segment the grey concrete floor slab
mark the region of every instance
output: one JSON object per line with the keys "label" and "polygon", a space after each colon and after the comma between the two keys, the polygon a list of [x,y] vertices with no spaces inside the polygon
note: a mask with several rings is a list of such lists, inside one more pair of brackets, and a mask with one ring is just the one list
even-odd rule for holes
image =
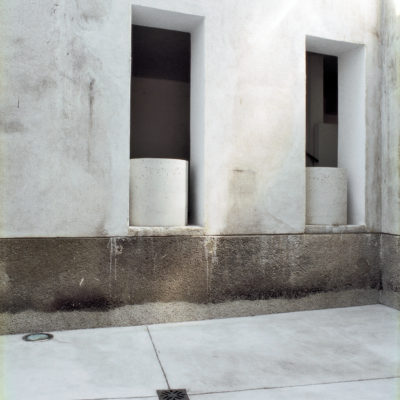
{"label": "grey concrete floor slab", "polygon": [[0,400],[29,400],[61,400],[136,396],[154,396],[154,388],[167,386],[145,327],[133,327],[131,328],[114,328],[55,332],[53,341],[28,343],[22,340],[22,335],[2,336],[3,370],[1,376],[4,393]]}
{"label": "grey concrete floor slab", "polygon": [[0,374],[1,400],[41,399],[73,400],[84,399],[156,399],[156,389],[167,389],[168,384],[174,388],[186,388],[191,399],[207,400],[278,399],[334,399],[393,400],[399,395],[400,312],[384,306],[369,306],[301,312],[219,320],[156,325],[145,327],[111,328],[55,332],[53,341],[37,343],[24,342],[21,335],[2,336],[0,341],[2,360]]}
{"label": "grey concrete floor slab", "polygon": [[302,312],[220,320],[197,323],[172,324],[151,326],[150,330],[171,387],[184,387],[191,393],[202,393],[207,386],[209,392],[215,392],[256,388],[304,385],[364,379],[386,378],[398,376],[399,357],[398,328],[399,312],[381,305]]}

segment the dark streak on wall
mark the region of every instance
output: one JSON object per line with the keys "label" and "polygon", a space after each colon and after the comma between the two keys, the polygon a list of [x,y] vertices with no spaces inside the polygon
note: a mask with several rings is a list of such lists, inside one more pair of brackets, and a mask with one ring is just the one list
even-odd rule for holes
{"label": "dark streak on wall", "polygon": [[90,167],[91,163],[92,140],[92,138],[95,132],[93,131],[94,127],[94,105],[95,97],[94,90],[95,80],[96,79],[92,78],[89,83],[88,94],[89,116],[89,130],[88,134],[87,155],[87,159],[88,167]]}

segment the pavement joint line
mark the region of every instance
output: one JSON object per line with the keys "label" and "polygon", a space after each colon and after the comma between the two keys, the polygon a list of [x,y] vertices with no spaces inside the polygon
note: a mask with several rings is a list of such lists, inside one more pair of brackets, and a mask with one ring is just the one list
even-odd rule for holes
{"label": "pavement joint line", "polygon": [[[382,377],[372,378],[358,379],[341,381],[337,381],[317,383],[297,385],[267,387],[250,388],[233,390],[219,391],[210,392],[194,393],[188,393],[188,395],[193,396],[199,396],[213,394],[218,394],[231,393],[252,391],[263,390],[269,390],[291,388],[306,387],[322,385],[327,385],[344,383],[359,382],[381,380],[392,379],[396,379],[400,378],[400,374],[399,376]],[[123,400],[146,399],[157,399],[157,396],[129,396],[127,397],[112,397],[90,398],[81,398],[75,400]]]}
{"label": "pavement joint line", "polygon": [[92,398],[85,398],[73,399],[76,400],[123,400],[148,399],[157,399],[157,397],[155,396],[150,396],[147,395],[143,396],[137,396],[119,397],[110,397]]}
{"label": "pavement joint line", "polygon": [[154,349],[157,359],[163,374],[169,390],[171,390],[171,389],[167,376],[160,359],[154,342],[150,331],[148,326],[146,326],[147,331]]}
{"label": "pavement joint line", "polygon": [[290,388],[311,387],[309,386],[327,385],[345,383],[359,382],[381,380],[392,379],[396,379],[400,378],[400,376],[392,376],[388,377],[366,378],[340,381],[325,382],[321,382],[305,384],[296,385],[280,386],[261,387],[253,388],[241,389],[221,391],[192,393],[187,393],[191,396],[199,396],[213,394],[217,394],[230,393],[251,391],[264,390],[272,390]]}

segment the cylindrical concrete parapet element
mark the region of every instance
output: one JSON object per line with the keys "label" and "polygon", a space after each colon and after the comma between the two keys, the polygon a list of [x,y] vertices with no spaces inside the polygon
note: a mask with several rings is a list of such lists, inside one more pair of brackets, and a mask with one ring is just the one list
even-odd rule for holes
{"label": "cylindrical concrete parapet element", "polygon": [[183,226],[187,224],[188,204],[188,161],[176,159],[148,158],[138,158],[130,160],[130,226]]}
{"label": "cylindrical concrete parapet element", "polygon": [[347,225],[347,181],[346,170],[342,168],[316,167],[306,168],[306,225]]}

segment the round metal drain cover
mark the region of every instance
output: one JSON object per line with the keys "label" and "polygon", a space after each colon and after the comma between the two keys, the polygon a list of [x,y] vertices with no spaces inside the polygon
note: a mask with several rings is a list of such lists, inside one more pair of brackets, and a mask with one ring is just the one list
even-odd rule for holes
{"label": "round metal drain cover", "polygon": [[42,341],[46,341],[52,339],[53,337],[53,335],[48,333],[44,333],[40,332],[41,333],[34,333],[23,336],[23,340],[30,342]]}

